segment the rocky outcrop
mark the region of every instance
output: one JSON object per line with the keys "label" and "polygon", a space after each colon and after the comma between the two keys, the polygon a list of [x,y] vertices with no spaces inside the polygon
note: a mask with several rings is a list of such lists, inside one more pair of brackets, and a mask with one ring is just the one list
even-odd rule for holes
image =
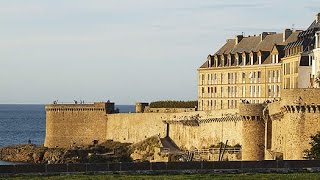
{"label": "rocky outcrop", "polygon": [[126,161],[131,161],[129,150],[129,144],[125,144],[111,141],[108,141],[101,144],[83,147],[61,148],[48,148],[41,146],[31,144],[27,144],[17,145],[5,147],[0,148],[0,160],[7,161],[15,162],[38,163],[51,163],[55,164],[60,163],[92,163]]}

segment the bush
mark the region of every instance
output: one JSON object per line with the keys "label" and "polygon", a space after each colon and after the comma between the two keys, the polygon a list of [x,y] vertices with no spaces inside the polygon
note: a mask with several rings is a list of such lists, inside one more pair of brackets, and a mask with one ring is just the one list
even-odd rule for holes
{"label": "bush", "polygon": [[320,132],[316,132],[318,133],[313,136],[311,136],[310,135],[311,141],[309,144],[311,145],[311,149],[310,150],[306,150],[304,151],[305,153],[305,158],[308,159],[320,159]]}
{"label": "bush", "polygon": [[150,104],[150,108],[194,108],[198,105],[198,101],[173,101],[169,100],[167,101],[161,101],[151,102]]}

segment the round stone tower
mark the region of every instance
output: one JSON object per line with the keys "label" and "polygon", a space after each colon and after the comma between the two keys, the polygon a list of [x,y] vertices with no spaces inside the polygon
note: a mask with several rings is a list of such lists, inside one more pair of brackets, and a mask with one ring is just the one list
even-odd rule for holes
{"label": "round stone tower", "polygon": [[264,108],[262,104],[240,104],[239,108],[239,112],[243,119],[242,138],[242,160],[251,160],[249,161],[258,160],[264,160],[265,140],[265,124],[263,118],[263,108]]}
{"label": "round stone tower", "polygon": [[145,107],[149,105],[150,104],[146,103],[137,102],[135,108],[136,106],[136,113],[143,113],[145,109]]}

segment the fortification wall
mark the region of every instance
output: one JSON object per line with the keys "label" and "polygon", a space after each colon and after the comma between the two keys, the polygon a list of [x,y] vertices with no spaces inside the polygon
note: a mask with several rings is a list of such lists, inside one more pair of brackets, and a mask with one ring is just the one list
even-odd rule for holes
{"label": "fortification wall", "polygon": [[221,142],[226,143],[226,140],[228,140],[228,145],[235,146],[233,145],[240,144],[241,146],[242,140],[242,122],[239,118],[235,118],[232,120],[220,120],[210,119],[204,120],[208,122],[202,122],[197,126],[184,125],[183,123],[170,124],[170,135],[171,139],[175,142],[177,146],[183,149],[190,149],[194,147],[198,149],[208,148],[212,145],[217,145]]}
{"label": "fortification wall", "polygon": [[242,136],[243,139],[242,144],[243,151],[242,152],[242,160],[264,160],[265,146],[265,123],[263,117],[263,112],[264,106],[261,104],[240,104],[239,107],[239,111],[240,117],[241,115],[243,119]]}
{"label": "fortification wall", "polygon": [[107,110],[105,103],[97,103],[93,104],[54,104],[46,106],[46,134],[44,146],[49,147],[68,147],[72,146],[92,144],[93,140],[97,140],[101,142],[105,140],[106,129],[106,125],[105,116]]}
{"label": "fortification wall", "polygon": [[[135,143],[144,140],[144,139],[158,134],[162,137],[166,137],[168,132],[170,138],[175,142],[177,146],[189,149],[193,147],[199,148],[208,147],[211,145],[216,145],[221,142],[225,142],[227,139],[229,145],[241,144],[242,138],[242,124],[241,119],[237,116],[230,116],[230,113],[236,114],[237,110],[231,111],[222,110],[215,112],[207,112],[203,111],[176,113],[142,113],[120,114],[107,114],[107,122],[106,139],[111,139],[115,141],[130,143]],[[189,124],[189,119],[196,116],[200,118],[195,122],[199,122],[199,125]],[[169,128],[167,133],[168,126]]]}
{"label": "fortification wall", "polygon": [[160,134],[160,136],[164,137],[166,133],[166,126],[162,121],[167,117],[171,115],[164,113],[121,113],[119,114],[110,114],[106,115],[106,119],[107,125],[106,131],[105,138],[125,143],[135,143],[143,140],[147,138],[155,135]]}
{"label": "fortification wall", "polygon": [[[298,105],[299,103],[312,104],[320,104],[320,89],[316,88],[310,88],[308,89],[284,89],[282,90],[281,99],[281,106],[291,105],[296,104]],[[300,98],[301,96],[301,100]]]}
{"label": "fortification wall", "polygon": [[207,148],[212,145],[217,145],[221,142],[226,143],[226,140],[228,140],[228,145],[232,146],[236,144],[242,144],[242,125],[241,118],[237,115],[239,110],[218,110],[216,111],[198,111],[199,119],[195,121],[186,121],[182,118],[176,117],[172,119],[169,123],[169,129],[170,127],[169,135],[171,139],[175,142],[178,147],[185,149],[190,149],[194,147],[198,149]]}
{"label": "fortification wall", "polygon": [[[279,152],[283,153],[283,159],[289,160],[292,159],[303,159],[305,150],[310,149],[310,136],[316,134],[320,129],[320,97],[320,89],[284,89],[282,93],[280,105],[269,106],[271,111],[270,116],[272,120],[272,145],[271,152]],[[277,116],[276,110],[277,106],[279,108]]]}

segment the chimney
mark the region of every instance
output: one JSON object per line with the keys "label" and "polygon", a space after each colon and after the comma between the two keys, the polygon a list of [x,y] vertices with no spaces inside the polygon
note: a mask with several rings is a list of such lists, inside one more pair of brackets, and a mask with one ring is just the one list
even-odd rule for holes
{"label": "chimney", "polygon": [[316,23],[320,22],[320,14],[319,12],[316,16]]}
{"label": "chimney", "polygon": [[292,33],[292,30],[290,29],[285,29],[283,33],[283,42],[285,42]]}
{"label": "chimney", "polygon": [[268,34],[267,32],[262,32],[260,35],[261,41],[263,41]]}
{"label": "chimney", "polygon": [[243,35],[237,35],[236,38],[236,45],[243,39]]}

